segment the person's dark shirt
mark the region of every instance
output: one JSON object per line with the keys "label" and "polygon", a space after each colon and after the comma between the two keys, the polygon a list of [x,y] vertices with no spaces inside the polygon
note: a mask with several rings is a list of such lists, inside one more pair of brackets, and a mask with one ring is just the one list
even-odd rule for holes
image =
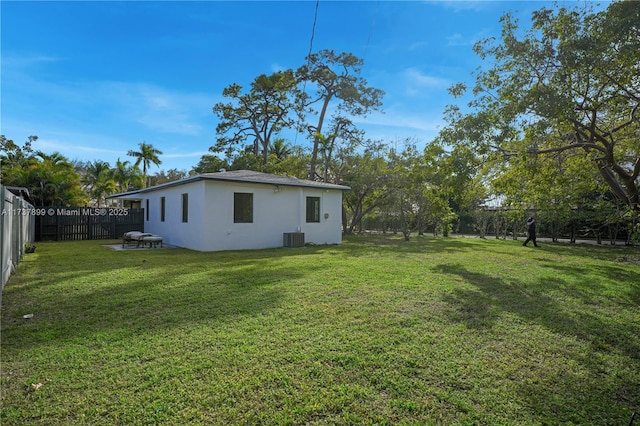
{"label": "person's dark shirt", "polygon": [[535,230],[536,224],[535,219],[531,218],[530,217],[527,221],[528,229],[531,230]]}

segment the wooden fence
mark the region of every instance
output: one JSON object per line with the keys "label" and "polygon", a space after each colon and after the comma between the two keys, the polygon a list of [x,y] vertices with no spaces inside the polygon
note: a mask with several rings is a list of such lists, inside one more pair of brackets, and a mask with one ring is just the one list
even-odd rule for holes
{"label": "wooden fence", "polygon": [[144,209],[111,208],[73,207],[42,207],[37,209],[40,213],[36,215],[35,236],[36,240],[43,241],[92,240],[121,238],[124,233],[133,230],[144,231]]}

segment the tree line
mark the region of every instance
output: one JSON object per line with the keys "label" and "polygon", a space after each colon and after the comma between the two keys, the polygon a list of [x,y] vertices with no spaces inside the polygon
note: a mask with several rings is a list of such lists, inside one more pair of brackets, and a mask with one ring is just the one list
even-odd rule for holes
{"label": "tree line", "polygon": [[152,176],[146,175],[150,164],[161,165],[159,157],[163,152],[144,142],[139,144],[139,150],[128,150],[127,155],[135,158],[134,162],[118,159],[112,167],[107,161],[97,160],[86,162],[70,160],[58,152],[48,153],[38,150],[34,150],[32,144],[39,138],[35,135],[29,136],[21,146],[4,135],[0,135],[0,150],[1,180],[4,185],[26,188],[33,203],[37,206],[82,206],[93,205],[100,207],[106,203],[106,197],[115,193],[125,192],[142,188],[151,184],[157,184],[174,180],[174,174],[178,174],[182,178],[182,172],[170,170],[167,176],[163,171]]}
{"label": "tree line", "polygon": [[[346,233],[356,232],[366,225],[390,223],[407,238],[413,232],[447,233],[473,223],[474,230],[482,232],[486,207],[499,206],[510,214],[523,215],[530,210],[553,211],[558,218],[579,211],[602,223],[627,222],[636,233],[640,206],[640,2],[619,1],[596,13],[589,6],[542,8],[533,13],[529,27],[524,27],[509,13],[503,14],[501,37],[478,41],[473,48],[484,64],[475,71],[475,85],[457,84],[448,89],[454,100],[470,94],[470,101],[464,105],[451,104],[444,110],[445,125],[434,140],[424,143],[414,140],[374,141],[353,123],[356,118],[382,108],[383,91],[372,87],[359,75],[364,61],[351,54],[324,50],[309,55],[301,67],[258,76],[246,87],[234,82],[223,90],[224,101],[215,104],[211,110],[218,118],[215,143],[192,170],[161,172],[147,177],[148,166],[159,163],[160,152],[145,142],[129,153],[136,162],[119,161],[113,167],[100,161],[76,165],[56,154],[48,155],[30,151],[31,137],[22,148],[2,137],[2,182],[26,182],[38,202],[64,203],[99,202],[111,191],[129,190],[181,178],[189,174],[248,169],[351,186],[344,196],[343,228]],[[303,145],[286,139],[287,132],[303,136]]]}

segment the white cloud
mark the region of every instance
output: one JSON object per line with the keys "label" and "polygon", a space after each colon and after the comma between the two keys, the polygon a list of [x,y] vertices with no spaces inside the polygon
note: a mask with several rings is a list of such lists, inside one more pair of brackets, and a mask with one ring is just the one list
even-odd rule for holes
{"label": "white cloud", "polygon": [[[118,160],[134,162],[134,158],[127,156],[128,149],[136,149],[136,144],[141,141],[123,140],[95,133],[56,131],[48,131],[33,144],[34,150],[41,150],[48,153],[53,152],[59,152],[70,160],[91,161],[98,159],[108,162],[113,165]],[[205,150],[206,143],[197,151],[192,144],[189,151],[183,151],[181,146],[175,144],[167,145],[159,143],[152,144],[164,152],[161,156],[162,163],[159,169],[170,168],[188,169],[194,164],[193,159],[198,159],[209,152]],[[185,162],[180,160],[190,160]]]}
{"label": "white cloud", "polygon": [[385,113],[375,113],[363,118],[359,118],[356,120],[359,125],[366,126],[376,126],[400,129],[404,129],[408,136],[417,132],[436,132],[442,123],[429,118],[426,112],[424,114],[413,114],[398,110],[392,110]]}
{"label": "white cloud", "polygon": [[51,81],[39,79],[20,71],[20,67],[16,65],[6,68],[12,73],[5,73],[5,65],[3,62],[3,75],[7,89],[3,101],[10,99],[19,100],[16,107],[29,108],[31,115],[53,121],[58,125],[62,125],[71,117],[75,117],[75,122],[68,122],[67,125],[86,125],[93,121],[119,123],[119,127],[124,128],[135,122],[151,131],[165,133],[194,136],[202,135],[205,131],[202,123],[212,116],[211,108],[215,104],[217,96],[213,94],[200,93],[172,90],[148,83],[108,81]]}
{"label": "white cloud", "polygon": [[118,157],[125,160],[127,150],[120,146],[123,141],[97,133],[89,133],[81,131],[62,129],[53,129],[48,127],[42,132],[36,132],[40,138],[33,144],[34,150],[40,150],[48,153],[55,152],[59,152],[70,160],[91,161],[97,158],[113,163]]}
{"label": "white cloud", "polygon": [[462,46],[470,44],[468,41],[464,40],[463,36],[459,33],[456,33],[452,35],[447,37],[447,44],[450,46]]}
{"label": "white cloud", "polygon": [[428,95],[429,91],[440,91],[444,90],[451,85],[451,81],[444,78],[431,76],[424,73],[415,68],[408,68],[402,72],[401,76],[405,86],[405,93],[409,96]]}
{"label": "white cloud", "polygon": [[207,155],[212,153],[209,151],[198,151],[196,152],[177,153],[173,154],[165,154],[164,153],[163,158],[185,158],[202,157],[203,155]]}
{"label": "white cloud", "polygon": [[64,58],[53,56],[44,55],[22,56],[7,56],[3,55],[2,60],[3,68],[10,67],[17,68],[30,67],[44,63],[56,62],[65,60]]}
{"label": "white cloud", "polygon": [[494,0],[439,0],[437,1],[427,1],[426,3],[434,4],[442,6],[455,12],[468,11],[468,10],[480,12],[495,7],[496,3],[501,3]]}
{"label": "white cloud", "polygon": [[429,46],[429,42],[425,41],[417,41],[419,42],[415,42],[409,45],[408,48],[409,51],[413,51],[421,49],[425,47]]}
{"label": "white cloud", "polygon": [[100,80],[62,80],[44,79],[33,72],[33,65],[60,60],[52,57],[33,57],[12,58],[9,65],[3,56],[3,103],[12,104],[14,109],[3,111],[3,133],[16,140],[21,140],[32,134],[40,136],[33,148],[48,152],[58,151],[70,159],[88,161],[97,158],[114,163],[117,158],[128,159],[126,153],[142,141],[147,141],[163,151],[169,168],[188,168],[193,159],[205,154],[215,131],[215,119],[211,107],[221,99],[219,94],[173,89],[150,83]]}
{"label": "white cloud", "polygon": [[286,70],[286,68],[279,64],[275,63],[271,64],[271,71],[274,73]]}
{"label": "white cloud", "polygon": [[460,33],[456,33],[451,35],[446,38],[448,46],[454,47],[463,46],[473,46],[477,42],[483,39],[491,36],[491,32],[487,28],[468,36],[464,36],[464,35]]}
{"label": "white cloud", "polygon": [[154,131],[194,136],[202,134],[203,128],[198,119],[209,113],[214,103],[213,97],[203,94],[172,91],[154,85],[143,83],[115,82],[102,82],[97,85],[97,89],[102,99],[110,103],[109,109],[119,111],[124,119],[141,124]]}
{"label": "white cloud", "polygon": [[34,148],[46,152],[58,151],[68,156],[73,157],[73,154],[83,153],[90,154],[123,154],[122,150],[117,150],[94,147],[94,146],[75,145],[71,145],[67,142],[56,139],[43,138],[39,138],[38,141],[34,144]]}

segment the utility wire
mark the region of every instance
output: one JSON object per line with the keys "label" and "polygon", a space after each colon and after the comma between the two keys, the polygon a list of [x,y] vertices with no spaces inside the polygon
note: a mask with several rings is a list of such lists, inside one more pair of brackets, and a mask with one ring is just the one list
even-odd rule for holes
{"label": "utility wire", "polygon": [[312,53],[314,37],[315,35],[315,30],[317,21],[319,2],[319,0],[316,0],[316,3],[314,17],[311,35],[309,50],[308,56]]}
{"label": "utility wire", "polygon": [[[310,55],[312,54],[314,37],[315,37],[315,32],[317,20],[319,4],[320,0],[316,0],[316,2],[313,22],[310,41],[309,47],[309,51],[307,57],[307,69],[309,69],[310,61]],[[296,128],[294,143],[296,145],[299,132]],[[303,92],[306,93],[306,87],[307,79],[305,78],[303,85]],[[300,124],[300,119],[298,122],[298,128]]]}
{"label": "utility wire", "polygon": [[378,0],[376,4],[376,8],[373,16],[371,25],[366,44],[365,49],[362,60],[363,60],[363,67],[365,62],[373,31],[375,26],[376,18],[378,14],[380,4],[380,0]]}

